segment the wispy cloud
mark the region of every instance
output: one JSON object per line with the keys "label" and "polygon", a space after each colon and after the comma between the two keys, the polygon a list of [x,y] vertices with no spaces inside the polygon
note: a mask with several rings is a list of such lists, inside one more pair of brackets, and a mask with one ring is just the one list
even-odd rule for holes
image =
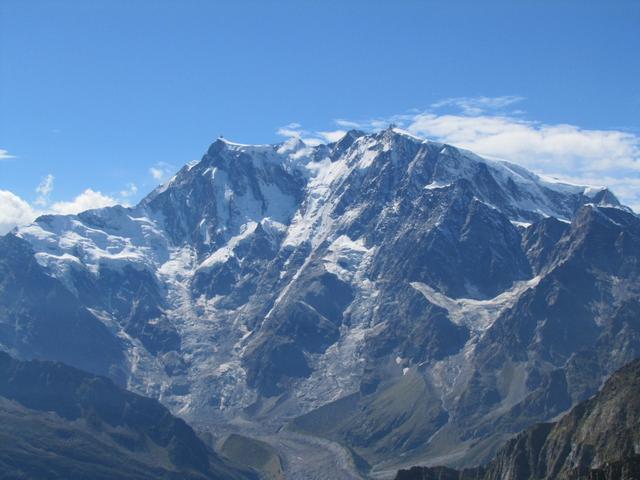
{"label": "wispy cloud", "polygon": [[15,155],[10,155],[8,151],[3,149],[0,149],[0,161],[5,160],[9,160],[17,157],[13,156]]}
{"label": "wispy cloud", "polygon": [[50,195],[53,190],[55,177],[51,174],[49,174],[44,177],[40,183],[36,188],[36,192],[39,194],[37,200],[36,198],[35,204],[39,206],[44,206],[48,204]]}
{"label": "wispy cloud", "polygon": [[334,142],[343,137],[346,131],[341,129],[328,131],[310,131],[302,128],[302,126],[298,123],[291,123],[283,127],[281,127],[275,132],[281,136],[290,139],[290,138],[299,139],[307,145],[312,146],[318,145],[324,143],[329,143]]}
{"label": "wispy cloud", "polygon": [[431,105],[431,109],[440,109],[444,107],[453,107],[461,110],[464,115],[479,115],[488,111],[500,111],[511,105],[525,100],[525,97],[514,95],[504,95],[506,96],[490,97],[485,96],[475,97],[457,97],[444,99]]}
{"label": "wispy cloud", "polygon": [[136,195],[138,191],[138,188],[135,183],[128,183],[124,189],[119,192],[120,197],[124,199],[126,199]]}
{"label": "wispy cloud", "polygon": [[336,125],[340,126],[341,127],[352,129],[353,128],[360,128],[362,127],[361,123],[355,121],[342,119],[335,119],[334,121]]}
{"label": "wispy cloud", "polygon": [[299,138],[303,133],[299,124],[295,123],[291,123],[287,125],[279,128],[278,128],[276,132],[279,135],[285,137],[290,137]]}
{"label": "wispy cloud", "polygon": [[597,130],[583,129],[574,125],[560,124],[552,125],[524,120],[507,116],[495,116],[439,115],[431,113],[425,113],[414,116],[405,126],[410,132],[421,136],[472,150],[481,155],[506,159],[533,169],[539,169],[544,171],[557,170],[567,172],[604,171],[614,169],[620,169],[640,171],[640,139],[635,135],[625,132],[613,130]]}
{"label": "wispy cloud", "polygon": [[154,166],[149,168],[149,172],[152,177],[156,182],[161,183],[165,181],[174,173],[175,169],[173,166],[165,162],[157,162]]}
{"label": "wispy cloud", "polygon": [[325,141],[332,142],[336,142],[342,138],[347,132],[344,130],[334,130],[332,131],[321,131],[317,132]]}

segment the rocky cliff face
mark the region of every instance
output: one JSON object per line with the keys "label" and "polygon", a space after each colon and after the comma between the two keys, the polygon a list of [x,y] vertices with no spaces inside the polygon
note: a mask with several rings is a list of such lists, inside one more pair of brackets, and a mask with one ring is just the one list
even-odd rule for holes
{"label": "rocky cliff face", "polygon": [[[344,442],[378,470],[393,471],[400,457],[405,465],[432,458],[453,466],[488,460],[498,446],[527,425],[552,418],[595,392],[603,378],[640,353],[638,316],[640,220],[609,192],[547,181],[513,164],[486,160],[456,147],[421,140],[393,128],[372,135],[352,130],[339,142],[311,147],[295,140],[278,145],[243,145],[217,140],[200,162],[187,165],[134,208],[112,207],[70,216],[46,216],[0,240],[0,347],[23,358],[40,357],[60,360],[107,375],[133,390],[159,399],[175,413],[197,422],[227,422],[240,416],[258,424],[279,424],[304,414],[290,426]],[[316,421],[329,411],[340,417],[331,428]]]}
{"label": "rocky cliff face", "polygon": [[600,392],[592,398],[579,404],[557,422],[537,424],[521,433],[503,447],[489,464],[483,467],[458,471],[441,467],[433,468],[417,467],[398,473],[397,480],[428,479],[476,479],[489,480],[508,479],[512,480],[537,479],[635,479],[640,473],[640,382],[640,361],[636,360],[616,372],[605,384]]}

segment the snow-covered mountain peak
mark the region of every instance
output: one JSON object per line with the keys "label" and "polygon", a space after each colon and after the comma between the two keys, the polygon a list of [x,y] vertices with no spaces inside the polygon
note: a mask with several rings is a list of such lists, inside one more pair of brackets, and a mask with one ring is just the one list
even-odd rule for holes
{"label": "snow-covered mountain peak", "polygon": [[[225,182],[238,185],[249,181],[252,177],[267,184],[277,184],[275,177],[281,172],[298,179],[300,189],[309,188],[314,191],[313,178],[330,176],[334,180],[351,175],[353,168],[360,170],[372,167],[379,169],[389,162],[396,171],[396,176],[410,174],[417,169],[428,172],[432,185],[448,185],[464,178],[480,189],[491,190],[499,187],[509,208],[530,212],[524,217],[541,216],[555,216],[567,219],[578,205],[590,199],[597,203],[604,202],[614,205],[619,202],[609,190],[568,184],[539,176],[517,165],[504,161],[483,158],[469,151],[452,146],[422,139],[404,130],[392,126],[379,132],[367,134],[357,130],[349,130],[339,141],[315,146],[306,145],[302,139],[295,137],[279,144],[269,145],[251,145],[237,143],[221,138],[215,141],[197,165],[183,168],[175,177],[142,202],[146,203],[172,186],[181,188],[193,182],[197,175],[219,175],[219,171],[226,171]],[[570,205],[558,205],[557,195],[564,197],[561,204],[571,197]],[[342,161],[346,164],[342,168],[329,167],[330,163]]]}
{"label": "snow-covered mountain peak", "polygon": [[412,140],[415,142],[420,143],[424,143],[429,141],[417,136],[406,130],[393,126],[388,129],[388,130],[394,134],[399,135]]}
{"label": "snow-covered mountain peak", "polygon": [[[401,201],[420,201],[418,194],[440,195],[440,190],[463,181],[471,196],[498,210],[515,222],[530,222],[548,216],[569,220],[580,205],[586,204],[619,206],[619,202],[608,189],[572,185],[539,176],[517,165],[504,161],[489,160],[454,146],[423,140],[394,126],[371,135],[352,129],[336,142],[315,146],[306,145],[300,138],[293,138],[277,145],[246,145],[219,138],[213,143],[199,162],[186,165],[169,181],[152,192],[133,209],[114,207],[86,212],[76,216],[44,216],[32,226],[22,228],[18,234],[42,242],[53,234],[63,238],[55,255],[71,254],[64,245],[78,249],[70,239],[71,231],[80,238],[96,238],[96,232],[103,232],[106,238],[130,238],[141,244],[150,241],[179,245],[189,244],[207,256],[247,230],[248,224],[261,224],[265,219],[287,229],[285,244],[296,245],[313,237],[318,228],[329,228],[328,223],[342,215],[341,223],[353,224],[367,207],[375,203],[381,211],[394,211]],[[98,241],[103,250],[107,243]]]}

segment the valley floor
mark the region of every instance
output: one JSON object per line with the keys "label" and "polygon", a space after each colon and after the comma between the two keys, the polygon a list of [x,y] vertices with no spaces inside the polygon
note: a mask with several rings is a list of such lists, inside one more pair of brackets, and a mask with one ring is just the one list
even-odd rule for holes
{"label": "valley floor", "polygon": [[[352,455],[346,448],[336,442],[315,436],[288,431],[278,425],[264,424],[241,420],[236,420],[229,430],[222,435],[223,438],[228,434],[235,434],[267,444],[275,450],[279,457],[284,477],[276,480],[364,480],[368,478],[359,471]],[[221,435],[223,427],[217,424],[213,430],[217,435]],[[397,471],[393,470],[386,478],[394,478]],[[212,429],[201,425],[199,429],[204,432]]]}
{"label": "valley floor", "polygon": [[315,437],[282,431],[272,436],[259,438],[272,445],[280,454],[286,479],[307,480],[359,480],[365,478],[357,471],[351,456],[347,450],[336,443]]}

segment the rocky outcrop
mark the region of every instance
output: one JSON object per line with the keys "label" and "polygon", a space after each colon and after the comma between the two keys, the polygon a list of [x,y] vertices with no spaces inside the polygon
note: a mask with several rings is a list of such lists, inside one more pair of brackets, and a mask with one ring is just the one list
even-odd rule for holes
{"label": "rocky outcrop", "polygon": [[640,473],[640,371],[640,360],[636,360],[619,370],[606,382],[601,391],[592,398],[579,404],[557,422],[538,424],[522,432],[500,449],[495,458],[486,466],[458,471],[441,467],[417,467],[399,472],[396,478],[400,480],[448,479],[471,480],[499,480],[560,479],[583,480],[636,479]]}

